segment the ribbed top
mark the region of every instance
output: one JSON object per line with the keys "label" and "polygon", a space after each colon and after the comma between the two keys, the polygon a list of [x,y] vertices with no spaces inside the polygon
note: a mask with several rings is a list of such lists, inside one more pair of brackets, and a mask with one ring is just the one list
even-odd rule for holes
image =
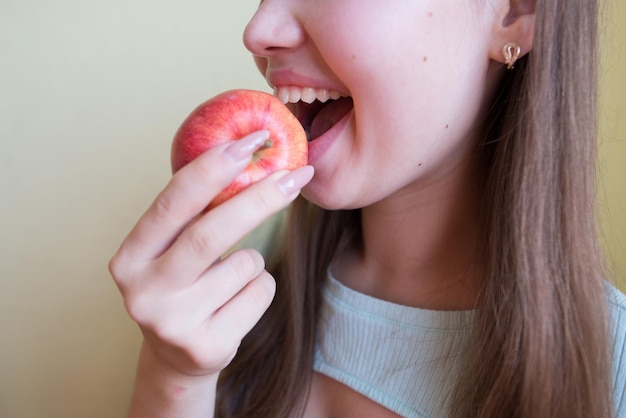
{"label": "ribbed top", "polygon": [[[442,417],[447,415],[449,397],[465,360],[464,350],[467,346],[475,311],[433,311],[400,305],[377,299],[355,291],[343,285],[329,274],[323,295],[323,305],[319,324],[314,366],[315,370],[340,382],[396,413],[405,417]],[[614,385],[618,417],[626,417],[626,297],[615,288],[610,287],[609,300],[615,344]]]}
{"label": "ribbed top", "polygon": [[609,300],[609,310],[611,317],[611,330],[613,334],[614,348],[613,374],[614,378],[614,393],[617,415],[618,418],[626,418],[626,296],[617,289],[612,286],[608,286]]}
{"label": "ribbed top", "polygon": [[404,306],[380,300],[352,290],[330,276],[324,291],[324,302],[318,330],[319,337],[315,357],[314,369],[344,384],[396,413],[406,417],[429,417],[439,415],[446,409],[447,398],[463,361],[462,349],[466,346],[474,311],[434,311]]}

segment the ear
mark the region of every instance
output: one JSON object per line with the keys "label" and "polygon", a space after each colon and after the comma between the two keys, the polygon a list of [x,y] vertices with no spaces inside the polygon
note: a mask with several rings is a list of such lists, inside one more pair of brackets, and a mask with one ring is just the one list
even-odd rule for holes
{"label": "ear", "polygon": [[520,46],[520,57],[525,55],[532,50],[534,37],[535,19],[535,0],[497,0],[495,3],[499,4],[498,16],[495,22],[494,27],[492,41],[489,51],[489,58],[500,63],[504,63],[505,59],[503,55],[502,49],[504,45],[510,42],[514,42]]}

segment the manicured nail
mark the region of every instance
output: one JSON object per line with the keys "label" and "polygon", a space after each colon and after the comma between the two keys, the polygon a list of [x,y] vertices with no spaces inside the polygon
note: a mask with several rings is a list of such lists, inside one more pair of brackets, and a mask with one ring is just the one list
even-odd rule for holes
{"label": "manicured nail", "polygon": [[227,147],[224,153],[235,162],[240,162],[249,160],[252,157],[253,153],[263,146],[270,137],[270,133],[264,130],[252,133],[236,141]]}
{"label": "manicured nail", "polygon": [[278,187],[284,195],[290,198],[295,197],[300,191],[312,178],[314,174],[314,170],[312,166],[305,166],[292,171],[280,178],[278,182]]}

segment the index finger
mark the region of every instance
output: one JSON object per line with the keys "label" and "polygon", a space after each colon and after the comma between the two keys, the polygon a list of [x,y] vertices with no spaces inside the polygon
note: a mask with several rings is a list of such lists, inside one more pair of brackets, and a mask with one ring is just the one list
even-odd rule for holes
{"label": "index finger", "polygon": [[222,144],[205,152],[177,172],[139,220],[122,244],[118,253],[135,261],[147,261],[157,258],[172,244],[192,219],[202,212],[211,200],[233,180],[246,166],[250,161],[254,152],[263,145],[269,137],[268,131],[260,131],[251,134],[233,143]]}
{"label": "index finger", "polygon": [[180,237],[158,260],[160,271],[166,272],[165,277],[174,276],[195,280],[220,257],[243,237],[252,231],[270,216],[285,207],[296,198],[301,188],[313,178],[314,170],[312,166],[304,166],[290,172],[286,170],[275,172],[246,189],[201,217],[182,233]]}

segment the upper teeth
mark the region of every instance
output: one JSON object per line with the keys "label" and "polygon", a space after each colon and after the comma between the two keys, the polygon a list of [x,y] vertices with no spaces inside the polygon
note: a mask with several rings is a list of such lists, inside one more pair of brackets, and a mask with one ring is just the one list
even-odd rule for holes
{"label": "upper teeth", "polygon": [[297,103],[299,100],[309,104],[316,100],[321,102],[325,102],[330,99],[335,100],[346,95],[344,95],[337,90],[319,89],[308,87],[284,86],[286,87],[278,87],[274,89],[274,95],[280,99],[284,103]]}

